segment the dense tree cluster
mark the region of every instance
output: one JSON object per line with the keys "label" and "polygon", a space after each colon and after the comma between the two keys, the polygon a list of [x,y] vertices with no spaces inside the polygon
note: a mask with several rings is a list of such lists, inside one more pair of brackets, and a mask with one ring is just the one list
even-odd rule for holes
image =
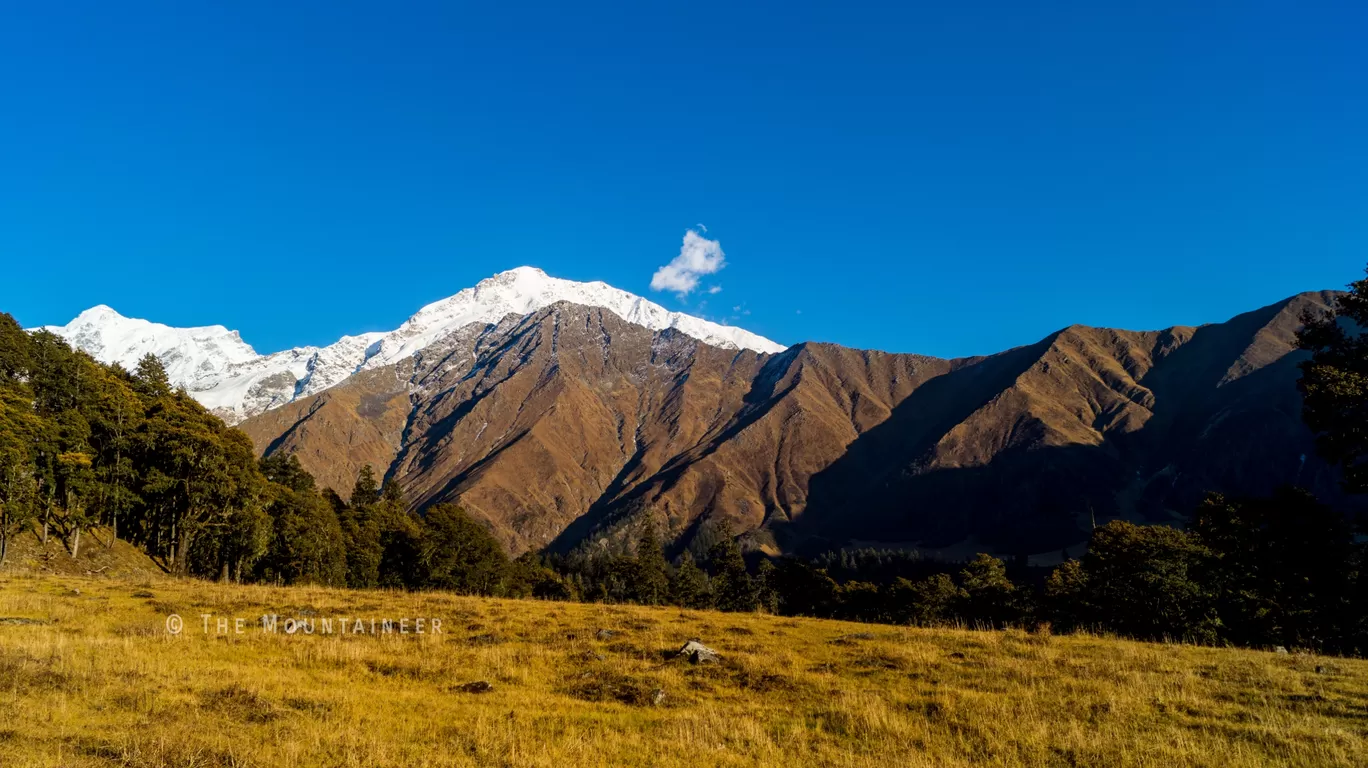
{"label": "dense tree cluster", "polygon": [[248,438],[172,387],[161,363],[149,354],[132,372],[99,363],[48,331],[26,332],[8,314],[0,314],[0,566],[15,535],[31,530],[46,543],[56,535],[76,558],[93,528],[105,531],[104,547],[122,539],[139,546],[170,573],[222,579],[374,587],[441,588],[474,593],[517,593],[513,579],[556,579],[526,567],[514,568],[487,530],[455,507],[437,504],[420,517],[409,510],[396,483],[379,484],[370,466],[361,471],[348,503],[329,489],[320,489],[294,456],[272,456],[258,460]]}
{"label": "dense tree cluster", "polygon": [[8,315],[0,314],[0,562],[5,558],[11,537],[32,525],[46,543],[50,536],[60,536],[75,557],[93,527],[106,523],[111,546],[115,536],[140,544],[172,573],[244,575],[262,555],[268,539],[269,521],[261,511],[271,490],[259,471],[250,441],[197,404],[185,393],[171,390],[161,364],[149,356],[132,372],[99,364],[46,330],[28,334]]}

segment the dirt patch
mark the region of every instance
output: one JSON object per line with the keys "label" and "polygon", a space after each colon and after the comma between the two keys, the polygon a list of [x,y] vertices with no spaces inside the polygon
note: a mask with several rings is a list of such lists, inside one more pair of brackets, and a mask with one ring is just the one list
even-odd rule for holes
{"label": "dirt patch", "polygon": [[581,700],[593,702],[609,702],[614,701],[632,706],[650,706],[664,699],[659,695],[662,689],[651,681],[604,670],[590,672],[585,672],[569,679],[566,685],[566,692],[571,696]]}

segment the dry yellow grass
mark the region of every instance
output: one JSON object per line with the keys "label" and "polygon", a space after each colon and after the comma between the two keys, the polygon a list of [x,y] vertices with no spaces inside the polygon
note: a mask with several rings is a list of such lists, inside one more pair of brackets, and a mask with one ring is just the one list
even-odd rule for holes
{"label": "dry yellow grass", "polygon": [[[58,576],[0,576],[0,766],[547,766],[626,765],[685,766],[1368,766],[1368,662],[1130,642],[1099,638],[917,629],[666,609],[460,598],[446,595],[236,586],[170,581],[140,583]],[[267,611],[289,616],[440,617],[441,635],[263,634],[253,623],[240,635],[204,634],[200,614],[256,619]],[[693,666],[665,655],[695,635],[724,655],[723,664]],[[181,636],[167,635],[164,618],[173,611],[187,620]],[[491,693],[463,692],[460,685],[483,680],[493,684]],[[2,618],[29,618],[45,624],[6,623]]]}

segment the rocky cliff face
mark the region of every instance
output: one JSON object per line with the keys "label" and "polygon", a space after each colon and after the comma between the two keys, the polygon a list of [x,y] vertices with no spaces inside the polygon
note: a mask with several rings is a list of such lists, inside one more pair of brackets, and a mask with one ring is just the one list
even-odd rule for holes
{"label": "rocky cliff face", "polygon": [[1155,520],[1184,514],[1205,490],[1258,493],[1294,480],[1333,500],[1338,498],[1333,471],[1315,458],[1310,435],[1300,421],[1294,336],[1302,310],[1325,311],[1333,294],[1310,292],[1216,325],[1148,332],[1070,327],[1032,345],[986,357],[946,360],[805,343],[776,353],[712,346],[675,329],[651,330],[604,309],[561,301],[532,312],[457,328],[401,362],[365,371],[328,390],[255,417],[241,424],[263,452],[294,451],[321,482],[345,491],[366,462],[398,480],[415,506],[456,500],[489,525],[512,551],[607,546],[649,521],[681,544],[723,521],[746,534],[749,545],[775,552],[813,550],[861,542],[952,552],[978,550],[1046,556],[1084,540],[1090,524],[1117,516]]}

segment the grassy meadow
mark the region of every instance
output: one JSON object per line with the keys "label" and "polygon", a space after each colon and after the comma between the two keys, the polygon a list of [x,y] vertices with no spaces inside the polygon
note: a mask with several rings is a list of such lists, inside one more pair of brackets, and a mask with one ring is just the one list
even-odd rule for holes
{"label": "grassy meadow", "polygon": [[[1287,654],[1137,643],[1097,637],[914,628],[653,608],[468,598],[446,595],[224,585],[188,581],[0,574],[0,766],[694,766],[1368,766],[1368,662]],[[343,635],[337,618],[440,618],[440,632]],[[694,636],[722,654],[721,663],[693,665],[668,655]],[[263,632],[257,620],[264,613],[310,618],[315,633]],[[165,617],[174,612],[185,619],[181,635],[168,634]],[[334,616],[334,634],[322,634],[321,619]],[[235,632],[234,617],[248,618],[242,635]],[[228,618],[228,634],[218,634],[218,617]],[[206,634],[201,613],[214,615]]]}

